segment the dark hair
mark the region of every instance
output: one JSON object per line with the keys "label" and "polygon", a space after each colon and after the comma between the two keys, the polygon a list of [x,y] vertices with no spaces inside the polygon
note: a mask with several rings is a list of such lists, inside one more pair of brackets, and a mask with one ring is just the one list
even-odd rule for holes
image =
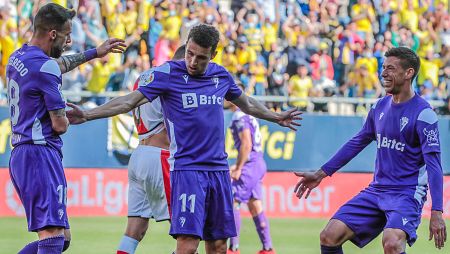
{"label": "dark hair", "polygon": [[42,31],[46,32],[52,30],[61,31],[65,23],[73,18],[76,14],[75,10],[65,8],[57,4],[50,3],[41,7],[38,11],[34,19],[34,31]]}
{"label": "dark hair", "polygon": [[219,32],[214,26],[205,24],[200,24],[195,26],[190,30],[187,41],[188,42],[191,38],[193,42],[204,48],[208,48],[211,47],[211,53],[214,53],[217,47],[219,40]]}
{"label": "dark hair", "polygon": [[178,48],[175,52],[172,58],[174,60],[180,60],[185,58],[186,44],[184,44]]}
{"label": "dark hair", "polygon": [[420,66],[420,59],[414,51],[406,47],[400,46],[402,47],[397,47],[389,49],[385,54],[385,57],[395,57],[399,59],[400,59],[400,64],[403,69],[413,68],[414,70],[414,74],[411,80],[414,80],[418,73]]}

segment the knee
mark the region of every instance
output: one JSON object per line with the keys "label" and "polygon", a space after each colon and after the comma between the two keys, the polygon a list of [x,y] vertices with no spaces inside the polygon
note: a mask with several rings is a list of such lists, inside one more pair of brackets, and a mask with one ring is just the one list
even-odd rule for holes
{"label": "knee", "polygon": [[403,250],[403,242],[399,239],[395,237],[385,237],[383,240],[383,245],[384,253],[389,254],[397,254],[402,252]]}
{"label": "knee", "polygon": [[341,245],[341,243],[338,236],[337,237],[336,232],[334,232],[331,230],[327,228],[325,228],[320,234],[320,244],[326,246],[336,246]]}

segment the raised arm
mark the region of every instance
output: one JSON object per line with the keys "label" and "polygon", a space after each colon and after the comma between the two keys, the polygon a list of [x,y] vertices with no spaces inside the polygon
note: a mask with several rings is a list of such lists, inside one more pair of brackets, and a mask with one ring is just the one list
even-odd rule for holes
{"label": "raised arm", "polygon": [[73,109],[66,112],[69,120],[70,124],[79,124],[96,119],[105,118],[128,112],[137,107],[143,104],[148,102],[148,99],[139,91],[137,90],[124,96],[117,97],[98,107],[85,111],[76,105],[69,103],[66,104]]}
{"label": "raised arm", "polygon": [[126,46],[123,40],[114,38],[110,38],[104,42],[99,46],[97,48],[88,50],[84,52],[68,55],[64,55],[57,59],[55,59],[61,69],[61,73],[65,73],[70,71],[82,64],[95,58],[100,58],[104,56],[109,53],[123,53]]}
{"label": "raised arm", "polygon": [[238,107],[245,113],[261,119],[262,119],[277,123],[282,126],[287,127],[295,131],[297,130],[295,126],[299,126],[302,125],[294,120],[299,120],[303,119],[299,116],[303,113],[296,108],[291,109],[287,111],[281,113],[277,113],[272,111],[267,108],[262,104],[255,99],[247,96],[243,92],[238,98],[232,101]]}

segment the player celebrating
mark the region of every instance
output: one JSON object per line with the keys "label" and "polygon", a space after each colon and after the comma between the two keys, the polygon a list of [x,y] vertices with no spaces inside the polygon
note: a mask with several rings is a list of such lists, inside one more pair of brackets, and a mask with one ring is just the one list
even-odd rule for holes
{"label": "player celebrating", "polygon": [[[238,254],[240,226],[241,225],[240,210],[241,203],[246,203],[253,218],[256,228],[258,234],[263,247],[259,254],[274,254],[275,252],[272,247],[269,224],[262,207],[262,180],[267,170],[262,151],[261,142],[261,135],[258,122],[255,118],[240,111],[236,105],[231,104],[230,109],[233,113],[232,120],[230,127],[234,141],[234,145],[238,152],[236,164],[230,167],[231,175],[233,180],[232,185],[234,201],[234,216],[237,233],[237,236],[230,239],[230,245],[227,254]],[[238,84],[243,91],[242,84]]]}
{"label": "player celebrating", "polygon": [[[67,186],[62,164],[62,141],[60,136],[66,132],[69,124],[65,114],[65,103],[60,92],[61,82],[61,73],[68,71],[85,62],[95,57],[101,57],[110,52],[123,52],[123,41],[115,39],[108,40],[96,49],[89,50],[83,53],[60,57],[65,48],[71,41],[71,19],[75,16],[75,11],[66,9],[56,4],[48,4],[40,8],[34,19],[34,32],[30,43],[17,50],[10,56],[6,71],[8,88],[8,99],[10,110],[10,117],[12,128],[12,144],[14,148],[11,153],[9,172],[15,188],[24,206],[28,223],[28,230],[38,233],[39,240],[31,243],[24,247],[19,253],[25,254],[32,253],[60,253],[69,247],[70,241],[70,234],[66,208],[66,198]],[[55,60],[51,58],[60,58]]]}
{"label": "player celebrating", "polygon": [[171,169],[171,203],[172,219],[170,234],[177,239],[176,254],[195,253],[201,238],[205,240],[206,253],[226,253],[226,242],[229,237],[236,236],[233,214],[231,188],[224,143],[224,134],[223,103],[224,99],[231,101],[247,113],[293,129],[300,124],[294,121],[301,119],[300,112],[294,109],[281,113],[272,112],[254,99],[246,96],[235,84],[231,75],[222,67],[209,61],[216,55],[216,49],[219,39],[219,32],[212,26],[201,24],[192,28],[188,36],[184,61],[170,61],[141,75],[142,86],[126,96],[118,97],[99,107],[83,112],[78,106],[70,104],[74,109],[67,113],[71,123],[75,124],[128,112],[134,108],[159,96],[163,110],[170,143],[170,155],[169,162]]}
{"label": "player celebrating", "polygon": [[[138,244],[143,238],[148,228],[148,224],[149,218],[153,218],[157,221],[170,220],[170,213],[168,204],[170,204],[170,194],[169,165],[167,160],[169,156],[169,142],[163,116],[160,99],[157,98],[151,102],[141,105],[133,110],[133,114],[139,137],[139,145],[133,152],[128,165],[128,179],[129,183],[128,196],[128,217],[127,226],[125,234],[122,238],[116,254],[134,254]],[[185,52],[185,45],[178,48],[174,55],[173,60],[183,59]],[[135,90],[139,87],[140,81],[138,78],[133,89]]]}
{"label": "player celebrating", "polygon": [[343,253],[341,245],[349,239],[361,249],[383,231],[383,245],[384,253],[391,254],[405,253],[406,243],[412,246],[417,237],[416,232],[420,222],[423,205],[426,199],[427,181],[430,188],[432,202],[430,226],[430,240],[434,238],[436,248],[442,248],[446,239],[446,226],[442,217],[443,205],[443,176],[440,159],[440,147],[437,117],[426,100],[413,92],[412,83],[418,72],[420,65],[420,59],[413,51],[405,47],[391,48],[386,52],[382,75],[387,96],[381,99],[373,106],[361,131],[344,145],[335,155],[316,172],[295,173],[301,177],[294,190],[300,199],[306,192],[306,199],[313,188],[318,186],[323,178],[330,176],[347,163],[373,141],[377,141],[377,151],[374,178],[369,186],[341,207],[332,218],[320,235],[321,249],[322,253]]}

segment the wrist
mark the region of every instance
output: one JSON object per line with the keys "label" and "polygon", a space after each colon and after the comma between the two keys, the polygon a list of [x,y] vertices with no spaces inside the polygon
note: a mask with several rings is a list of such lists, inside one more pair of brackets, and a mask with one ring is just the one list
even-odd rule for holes
{"label": "wrist", "polygon": [[97,53],[97,49],[95,48],[91,49],[90,49],[84,52],[84,54],[86,61],[89,61],[95,58],[97,58],[98,54]]}
{"label": "wrist", "polygon": [[322,179],[328,176],[322,169],[319,169],[319,170],[315,172],[315,174],[318,178]]}

